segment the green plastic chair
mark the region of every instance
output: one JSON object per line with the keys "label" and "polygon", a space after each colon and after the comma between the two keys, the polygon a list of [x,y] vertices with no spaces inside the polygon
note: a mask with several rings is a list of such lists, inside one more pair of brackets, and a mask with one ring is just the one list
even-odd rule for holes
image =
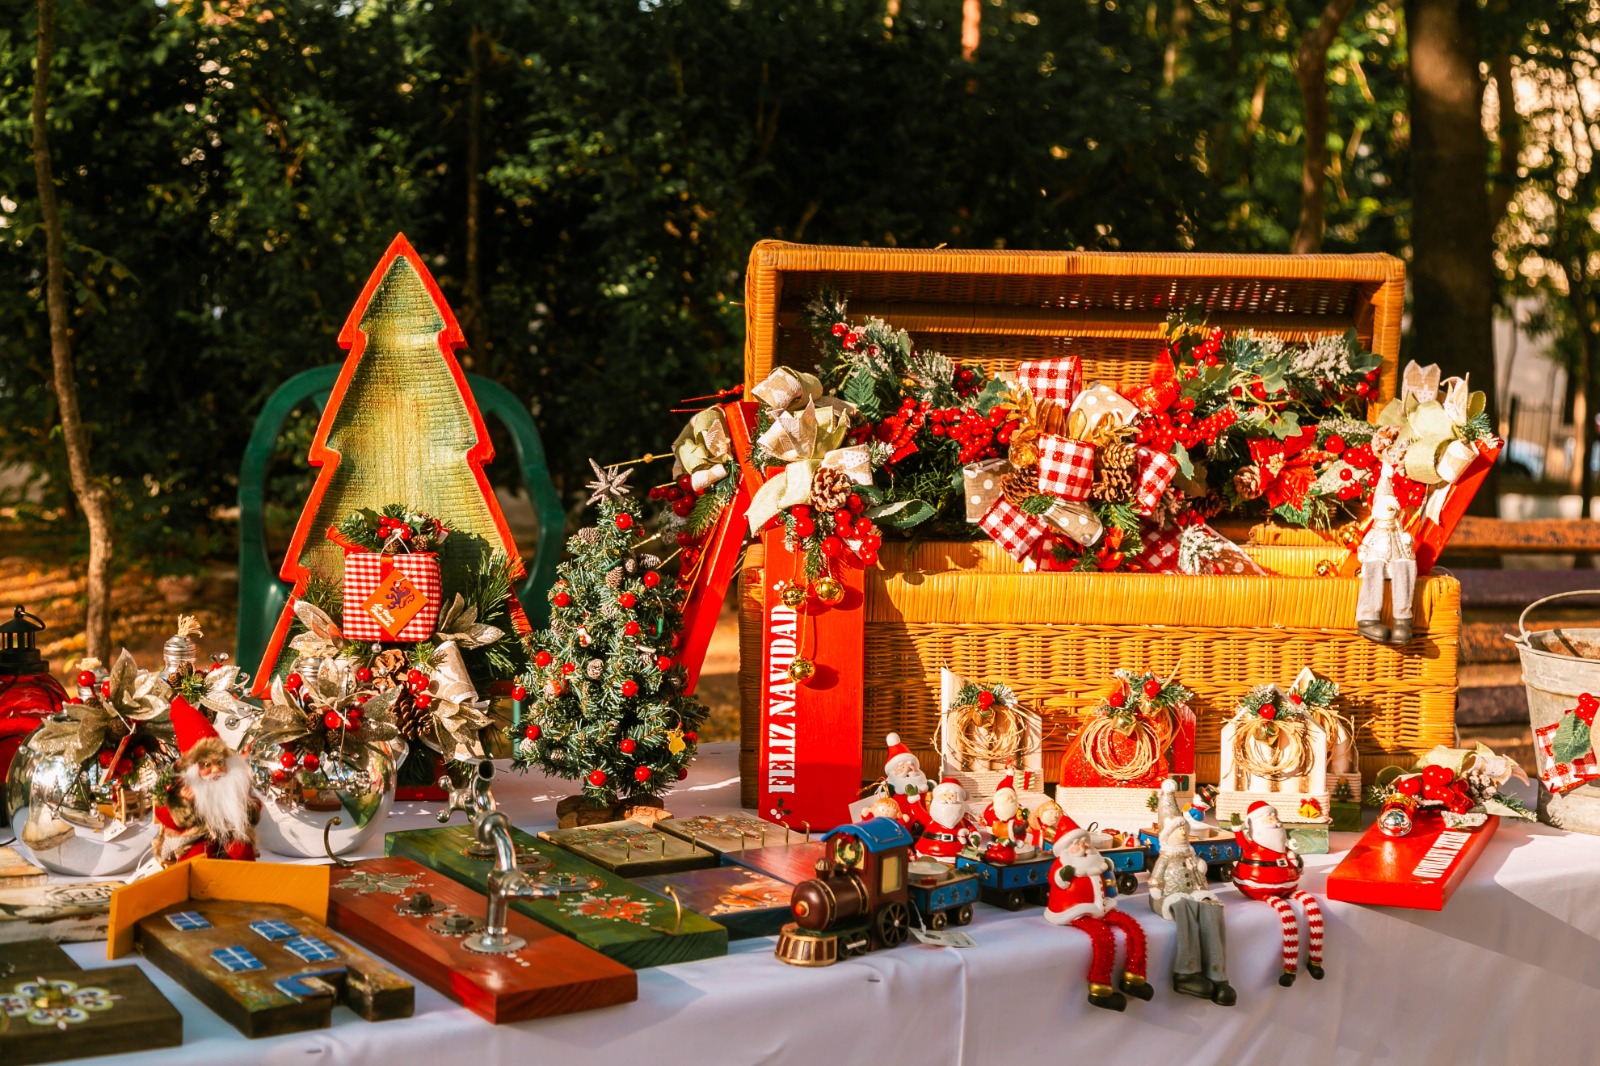
{"label": "green plastic chair", "polygon": [[[255,423],[239,472],[240,541],[236,660],[243,670],[254,671],[286,604],[291,587],[278,578],[278,564],[267,555],[263,523],[265,481],[274,446],[285,421],[297,406],[309,399],[323,410],[342,367],[336,363],[298,373],[271,394]],[[510,432],[517,460],[539,524],[537,542],[530,557],[522,544],[527,576],[516,593],[535,629],[548,623],[546,592],[552,584],[562,548],[565,516],[547,467],[540,435],[526,407],[503,385],[474,374],[465,377],[482,414],[498,418]]]}

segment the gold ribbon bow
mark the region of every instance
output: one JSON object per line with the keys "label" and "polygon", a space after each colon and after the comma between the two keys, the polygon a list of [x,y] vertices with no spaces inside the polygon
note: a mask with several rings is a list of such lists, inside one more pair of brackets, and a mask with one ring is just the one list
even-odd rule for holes
{"label": "gold ribbon bow", "polygon": [[724,413],[720,407],[713,406],[695,414],[679,434],[673,445],[675,460],[674,477],[688,472],[696,490],[702,491],[727,476],[732,460],[731,440]]}
{"label": "gold ribbon bow", "polygon": [[435,730],[434,746],[448,758],[458,761],[476,761],[485,758],[480,735],[481,730],[491,724],[486,712],[490,701],[480,699],[471,681],[459,647],[455,641],[446,641],[435,648],[433,673],[428,690],[433,699],[429,709],[432,714]]}

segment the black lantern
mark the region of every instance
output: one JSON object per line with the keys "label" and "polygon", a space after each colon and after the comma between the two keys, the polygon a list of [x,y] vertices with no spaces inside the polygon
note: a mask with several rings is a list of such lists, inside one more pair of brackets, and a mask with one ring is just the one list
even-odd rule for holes
{"label": "black lantern", "polygon": [[37,648],[36,634],[46,628],[41,620],[29,613],[21,606],[15,606],[13,619],[0,625],[0,677],[13,677],[30,676],[48,672],[48,666]]}

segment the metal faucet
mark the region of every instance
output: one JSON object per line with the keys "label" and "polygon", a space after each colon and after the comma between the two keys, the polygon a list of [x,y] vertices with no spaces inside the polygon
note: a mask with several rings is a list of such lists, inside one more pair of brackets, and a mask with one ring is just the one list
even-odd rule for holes
{"label": "metal faucet", "polygon": [[510,898],[538,898],[557,894],[533,882],[515,864],[515,849],[510,833],[511,826],[506,814],[488,809],[477,816],[474,825],[477,840],[494,849],[495,865],[488,875],[486,889],[487,907],[483,931],[464,939],[463,945],[467,950],[484,954],[504,954],[516,951],[525,946],[525,940],[508,932],[506,923]]}
{"label": "metal faucet", "polygon": [[481,813],[496,810],[496,805],[490,786],[494,771],[493,763],[487,759],[479,763],[476,773],[470,781],[457,789],[448,775],[441,775],[438,780],[438,786],[449,790],[449,800],[447,808],[439,812],[436,819],[442,824],[448,822],[455,811],[461,811],[471,820],[476,820]]}

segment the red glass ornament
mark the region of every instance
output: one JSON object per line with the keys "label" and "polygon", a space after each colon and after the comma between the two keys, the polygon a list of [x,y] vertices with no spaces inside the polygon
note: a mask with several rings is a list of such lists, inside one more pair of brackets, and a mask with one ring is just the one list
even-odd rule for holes
{"label": "red glass ornament", "polygon": [[297,765],[299,761],[296,755],[293,752],[287,751],[280,757],[280,763],[285,770],[293,769]]}
{"label": "red glass ornament", "polygon": [[1111,693],[1108,699],[1108,705],[1114,708],[1120,708],[1125,705],[1127,694],[1124,688],[1120,687]]}
{"label": "red glass ornament", "polygon": [[642,783],[650,780],[651,774],[651,770],[647,767],[641,766],[636,768],[634,775],[636,780]]}
{"label": "red glass ornament", "polygon": [[692,744],[697,743],[698,738],[696,731],[688,731],[684,733],[684,739],[687,743]]}
{"label": "red glass ornament", "polygon": [[627,530],[633,527],[633,518],[631,514],[624,512],[616,515],[614,521],[617,529],[622,530]]}
{"label": "red glass ornament", "polygon": [[[46,628],[43,622],[18,605],[11,620],[0,626],[0,777],[27,735],[69,701],[66,691],[50,673],[49,666],[37,649],[37,633]],[[95,679],[91,672],[87,685],[79,677],[79,684],[85,688],[93,687]]]}
{"label": "red glass ornament", "polygon": [[302,767],[306,770],[314,772],[320,767],[320,759],[315,753],[307,753],[301,760]]}
{"label": "red glass ornament", "polygon": [[545,650],[540,650],[534,654],[534,661],[535,665],[541,668],[548,667],[553,659],[551,653]]}
{"label": "red glass ornament", "polygon": [[289,780],[289,776],[288,772],[282,769],[272,771],[271,776],[272,784],[282,786]]}
{"label": "red glass ornament", "polygon": [[561,670],[563,674],[570,675],[576,670],[575,663],[567,662],[562,664]]}
{"label": "red glass ornament", "polygon": [[686,768],[677,770],[677,780],[682,781],[688,776],[688,772]]}
{"label": "red glass ornament", "polygon": [[558,591],[552,597],[552,602],[554,606],[561,607],[568,607],[571,603],[571,598],[569,594],[564,591]]}
{"label": "red glass ornament", "polygon": [[638,683],[630,678],[622,682],[620,688],[621,692],[624,697],[633,697],[638,693],[639,689]]}
{"label": "red glass ornament", "polygon": [[624,625],[624,633],[629,636],[637,636],[641,630],[638,622],[631,620]]}
{"label": "red glass ornament", "polygon": [[658,670],[664,673],[670,670],[673,664],[671,658],[666,656],[658,656],[656,659],[656,665]]}
{"label": "red glass ornament", "polygon": [[603,786],[607,779],[607,775],[601,770],[597,769],[588,774],[588,780],[591,785],[597,788]]}
{"label": "red glass ornament", "polygon": [[619,606],[626,609],[631,609],[637,604],[637,598],[632,592],[624,592],[619,596],[617,601]]}
{"label": "red glass ornament", "polygon": [[355,672],[355,677],[358,682],[370,682],[373,677],[373,673],[371,669],[367,667],[360,667]]}
{"label": "red glass ornament", "polygon": [[655,588],[659,586],[661,579],[660,573],[653,571],[649,571],[644,574],[641,579],[642,583],[648,588]]}
{"label": "red glass ornament", "polygon": [[532,741],[537,741],[542,734],[541,728],[536,724],[531,724],[526,727],[524,735],[527,740]]}
{"label": "red glass ornament", "polygon": [[630,738],[623,738],[618,745],[619,751],[624,754],[632,754],[636,749],[636,742]]}

